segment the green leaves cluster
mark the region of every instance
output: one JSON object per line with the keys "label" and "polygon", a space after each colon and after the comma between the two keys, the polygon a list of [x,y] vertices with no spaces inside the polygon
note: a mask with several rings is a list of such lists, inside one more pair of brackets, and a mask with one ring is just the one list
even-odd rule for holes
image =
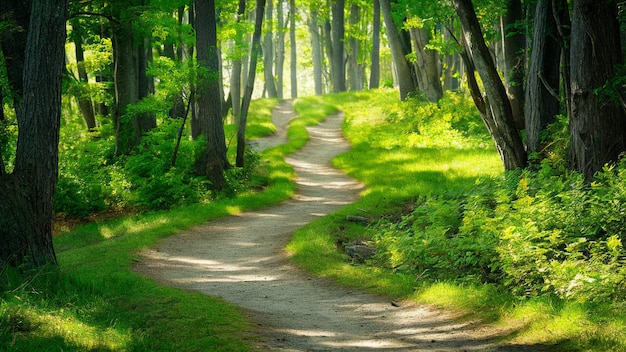
{"label": "green leaves cluster", "polygon": [[626,297],[626,252],[622,244],[626,238],[626,160],[619,165],[605,168],[589,186],[580,174],[559,175],[546,164],[540,170],[508,174],[503,178],[479,182],[471,192],[461,195],[439,195],[421,198],[413,205],[414,209],[401,217],[400,221],[381,220],[373,229],[379,252],[377,261],[397,271],[408,272],[432,279],[469,280],[478,283],[492,283],[505,288],[519,296],[551,295],[584,302],[623,301]]}

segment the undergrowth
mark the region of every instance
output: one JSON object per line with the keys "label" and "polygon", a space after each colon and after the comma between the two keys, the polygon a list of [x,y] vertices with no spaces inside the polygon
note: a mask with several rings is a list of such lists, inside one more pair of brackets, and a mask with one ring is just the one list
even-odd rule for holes
{"label": "undergrowth", "polygon": [[[389,92],[377,91],[334,95],[326,98],[346,112],[344,132],[353,145],[352,151],[336,157],[334,164],[367,185],[361,201],[300,230],[288,247],[297,263],[318,274],[378,293],[439,305],[477,317],[503,331],[503,337],[514,343],[551,345],[557,350],[613,351],[626,349],[626,318],[622,312],[626,296],[626,252],[622,244],[626,237],[626,160],[607,167],[590,183],[566,167],[568,130],[566,118],[559,117],[545,135],[548,147],[533,159],[530,167],[521,171],[505,173],[488,134],[468,97],[448,92],[437,105],[414,98],[402,103]],[[365,260],[348,256],[342,249],[351,243],[362,243],[375,249],[375,254]],[[344,222],[345,216],[354,214],[369,218],[368,226]]]}

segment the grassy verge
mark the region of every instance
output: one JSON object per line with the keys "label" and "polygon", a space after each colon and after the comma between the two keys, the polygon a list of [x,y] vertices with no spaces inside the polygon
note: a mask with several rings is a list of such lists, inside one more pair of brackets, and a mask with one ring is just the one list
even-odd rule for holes
{"label": "grassy verge", "polygon": [[[3,351],[251,351],[255,346],[254,327],[236,308],[216,298],[160,286],[132,271],[132,265],[138,258],[138,252],[154,244],[156,240],[193,226],[227,215],[268,206],[289,198],[294,192],[293,169],[282,158],[305,144],[308,137],[304,125],[317,123],[326,116],[309,114],[293,121],[289,131],[289,143],[261,152],[260,181],[265,187],[262,192],[244,192],[233,198],[166,211],[141,214],[82,226],[71,232],[55,238],[55,246],[61,270],[36,272],[26,283],[11,271],[0,272],[7,282],[4,292],[0,293],[0,345]],[[259,101],[256,108],[251,109],[249,137],[254,138],[273,131],[273,127],[268,125],[273,103]]]}
{"label": "grassy verge", "polygon": [[[386,236],[372,233],[366,226],[345,222],[345,215],[362,215],[374,220],[388,220],[392,223],[402,223],[403,216],[413,211],[417,200],[427,197],[454,197],[475,188],[477,180],[503,176],[503,171],[499,158],[488,136],[481,131],[480,119],[476,124],[455,120],[454,116],[474,107],[461,102],[443,107],[439,106],[419,107],[412,112],[406,111],[409,106],[399,102],[395,91],[377,91],[328,96],[326,102],[339,106],[345,113],[344,133],[353,145],[352,151],[337,157],[333,163],[366,185],[360,201],[306,226],[297,232],[288,247],[294,261],[302,267],[320,276],[331,278],[340,283],[398,299],[411,300],[444,308],[468,319],[480,319],[500,333],[504,342],[529,345],[542,344],[555,350],[582,351],[609,351],[626,350],[626,316],[623,312],[623,304],[592,304],[560,299],[549,295],[519,297],[490,284],[479,284],[474,278],[446,279],[433,278],[429,271],[392,270],[377,266],[375,262],[359,262],[338,250],[337,244],[358,240],[374,242],[374,236]],[[438,217],[447,216],[445,207],[427,216]],[[423,116],[434,116],[436,120]]]}

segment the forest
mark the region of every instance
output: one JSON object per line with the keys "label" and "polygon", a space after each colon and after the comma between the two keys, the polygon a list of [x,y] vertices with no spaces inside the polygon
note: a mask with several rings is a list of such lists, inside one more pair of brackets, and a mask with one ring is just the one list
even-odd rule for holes
{"label": "forest", "polygon": [[[315,274],[379,293],[476,313],[481,320],[521,331],[514,337],[564,350],[626,350],[626,315],[622,314],[626,295],[626,167],[625,28],[624,4],[615,0],[296,0],[68,0],[2,0],[0,10],[0,341],[16,350],[31,350],[48,315],[69,323],[66,334],[54,335],[63,350],[198,350],[186,345],[163,345],[150,335],[145,317],[127,315],[150,300],[181,300],[181,306],[170,314],[193,314],[190,297],[151,286],[130,273],[135,253],[162,237],[222,216],[279,203],[293,195],[295,174],[282,159],[307,142],[306,127],[339,110],[345,113],[343,131],[353,150],[334,159],[333,164],[367,186],[360,201],[297,232],[288,247],[294,262]],[[70,342],[72,314],[97,309],[112,296],[120,315],[112,320],[101,313],[90,313],[97,326],[116,319],[124,323],[84,334],[96,334],[102,343]],[[299,115],[290,128],[288,144],[270,151],[255,151],[254,140],[273,133],[272,110],[282,100],[292,100]],[[236,341],[244,319],[229,310],[234,325],[224,331],[198,331]],[[366,213],[368,224],[335,225],[350,212]],[[357,243],[372,249],[374,254],[363,257],[344,254]],[[129,284],[151,292],[117,300]],[[128,342],[127,331],[142,331],[142,339]],[[229,347],[222,350],[250,350],[250,346]],[[210,300],[200,303],[210,308],[220,305]],[[550,336],[541,321],[553,324]],[[165,325],[159,329],[179,330],[181,326]],[[99,263],[105,252],[110,263]]]}

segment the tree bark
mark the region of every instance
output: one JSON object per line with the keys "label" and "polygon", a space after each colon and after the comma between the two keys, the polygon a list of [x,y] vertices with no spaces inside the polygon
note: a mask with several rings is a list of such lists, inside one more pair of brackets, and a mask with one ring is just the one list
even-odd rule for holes
{"label": "tree bark", "polygon": [[[73,40],[75,44],[75,54],[76,58],[79,83],[84,86],[88,86],[88,77],[84,63],[84,52],[82,46],[83,37],[81,25],[77,19],[72,20],[72,26]],[[81,89],[76,98],[78,103],[78,105],[88,130],[91,131],[97,127],[96,123],[94,107],[91,99],[85,96]]]}
{"label": "tree bark", "polygon": [[216,13],[214,0],[195,0],[196,47],[198,66],[200,70],[200,76],[197,81],[196,94],[197,98],[196,107],[197,131],[194,135],[203,136],[206,140],[206,146],[196,158],[196,171],[198,175],[206,176],[214,188],[219,190],[224,188],[225,184],[224,170],[228,165],[222,115],[221,117],[222,100],[220,95],[219,72],[219,65],[217,43]]}
{"label": "tree bark", "polygon": [[436,102],[443,96],[443,91],[440,78],[439,69],[439,53],[435,50],[425,48],[431,38],[426,28],[411,28],[410,33],[417,59],[416,61],[418,78],[417,80],[420,92],[424,94],[429,101]]}
{"label": "tree bark", "polygon": [[358,37],[355,34],[359,25],[360,17],[361,17],[359,4],[356,3],[352,3],[350,9],[349,23],[350,27],[349,45],[348,64],[348,77],[349,89],[352,91],[358,91],[363,89],[363,78],[360,71],[359,58],[360,45]]}
{"label": "tree bark", "polygon": [[67,2],[63,0],[36,0],[28,11],[30,19],[25,47],[23,64],[15,63],[23,67],[23,108],[17,110],[19,135],[14,169],[12,174],[0,173],[0,225],[0,260],[9,265],[28,269],[52,264],[57,265],[52,240],[52,221],[53,202],[58,170],[58,148],[61,106],[61,91],[62,73],[65,62],[65,50]]}
{"label": "tree bark", "polygon": [[558,39],[555,18],[552,9],[552,0],[540,0],[536,6],[532,49],[526,84],[525,109],[526,143],[528,152],[537,152],[540,148],[540,136],[549,123],[553,122],[560,109],[559,79],[560,71],[561,46]]}
{"label": "tree bark", "polygon": [[332,0],[331,8],[332,18],[331,32],[332,40],[332,46],[331,77],[333,85],[333,92],[337,93],[346,91],[346,79],[344,59],[345,51],[344,45],[345,33],[345,15],[344,11],[345,5],[345,0]]}
{"label": "tree bark", "polygon": [[238,126],[237,139],[237,148],[236,165],[239,167],[243,167],[245,163],[245,150],[246,146],[245,139],[245,135],[248,111],[252,97],[256,72],[256,65],[261,49],[260,41],[265,7],[265,0],[256,0],[256,12],[255,27],[253,35],[251,52],[250,57],[250,68],[247,81],[241,108],[241,119]]}
{"label": "tree bark", "polygon": [[290,73],[291,81],[290,79],[291,89],[291,98],[294,99],[298,97],[297,67],[297,57],[296,34],[296,10],[295,0],[290,0],[290,15],[289,13],[290,21]]}
{"label": "tree bark", "polygon": [[504,43],[505,86],[510,100],[514,119],[518,130],[524,129],[524,99],[525,95],[524,86],[525,64],[526,35],[514,26],[522,21],[524,14],[521,0],[508,0],[507,5],[506,14],[503,19]]}
{"label": "tree bark", "polygon": [[[230,91],[232,110],[232,114],[236,125],[239,124],[241,109],[241,95],[242,59],[240,51],[238,49],[232,61],[232,70],[230,82],[231,82]],[[243,19],[245,12],[246,4],[246,0],[239,0],[236,22],[240,23]],[[244,35],[238,27],[234,44],[237,48],[243,44],[244,39]]]}
{"label": "tree bark", "polygon": [[272,0],[267,0],[267,8],[265,14],[265,25],[266,29],[263,42],[263,62],[266,93],[269,98],[277,98],[278,96],[273,70],[274,59],[273,32],[273,9]]}
{"label": "tree bark", "polygon": [[492,119],[495,129],[490,132],[506,170],[513,170],[526,167],[527,157],[525,149],[515,124],[510,103],[506,91],[487,47],[474,9],[471,0],[453,0],[453,5],[458,15],[464,31],[463,35],[467,50],[482,80],[487,97],[488,117]]}
{"label": "tree bark", "polygon": [[615,1],[575,0],[573,4],[571,42],[571,71],[572,115],[570,119],[571,145],[571,161],[574,169],[582,173],[588,181],[607,163],[616,161],[620,153],[625,150],[626,118],[622,109],[617,105],[595,92],[614,76],[616,66],[622,64],[620,33],[617,17],[618,9]]}
{"label": "tree bark", "polygon": [[[284,72],[285,50],[285,39],[286,29],[284,12],[283,7],[283,0],[277,0],[276,9],[277,24],[276,33],[275,63],[276,85],[278,99],[284,99]],[[291,17],[290,13],[288,16]]]}
{"label": "tree bark", "polygon": [[379,0],[374,0],[373,7],[372,42],[371,65],[370,72],[369,89],[375,89],[379,87],[380,77],[380,36],[381,26],[380,15],[381,17],[380,9],[380,5]]}
{"label": "tree bark", "polygon": [[408,61],[406,59],[406,54],[403,48],[402,39],[399,30],[395,24],[391,12],[390,0],[379,0],[384,21],[387,32],[387,37],[388,39],[393,61],[397,72],[397,81],[399,88],[401,100],[406,100],[409,94],[415,92],[417,88],[413,72]]}
{"label": "tree bark", "polygon": [[320,37],[320,27],[317,22],[318,20],[318,9],[310,9],[310,17],[308,21],[309,32],[311,36],[312,61],[313,63],[313,73],[315,93],[318,96],[323,94],[322,67],[323,63],[322,62],[322,45]]}

